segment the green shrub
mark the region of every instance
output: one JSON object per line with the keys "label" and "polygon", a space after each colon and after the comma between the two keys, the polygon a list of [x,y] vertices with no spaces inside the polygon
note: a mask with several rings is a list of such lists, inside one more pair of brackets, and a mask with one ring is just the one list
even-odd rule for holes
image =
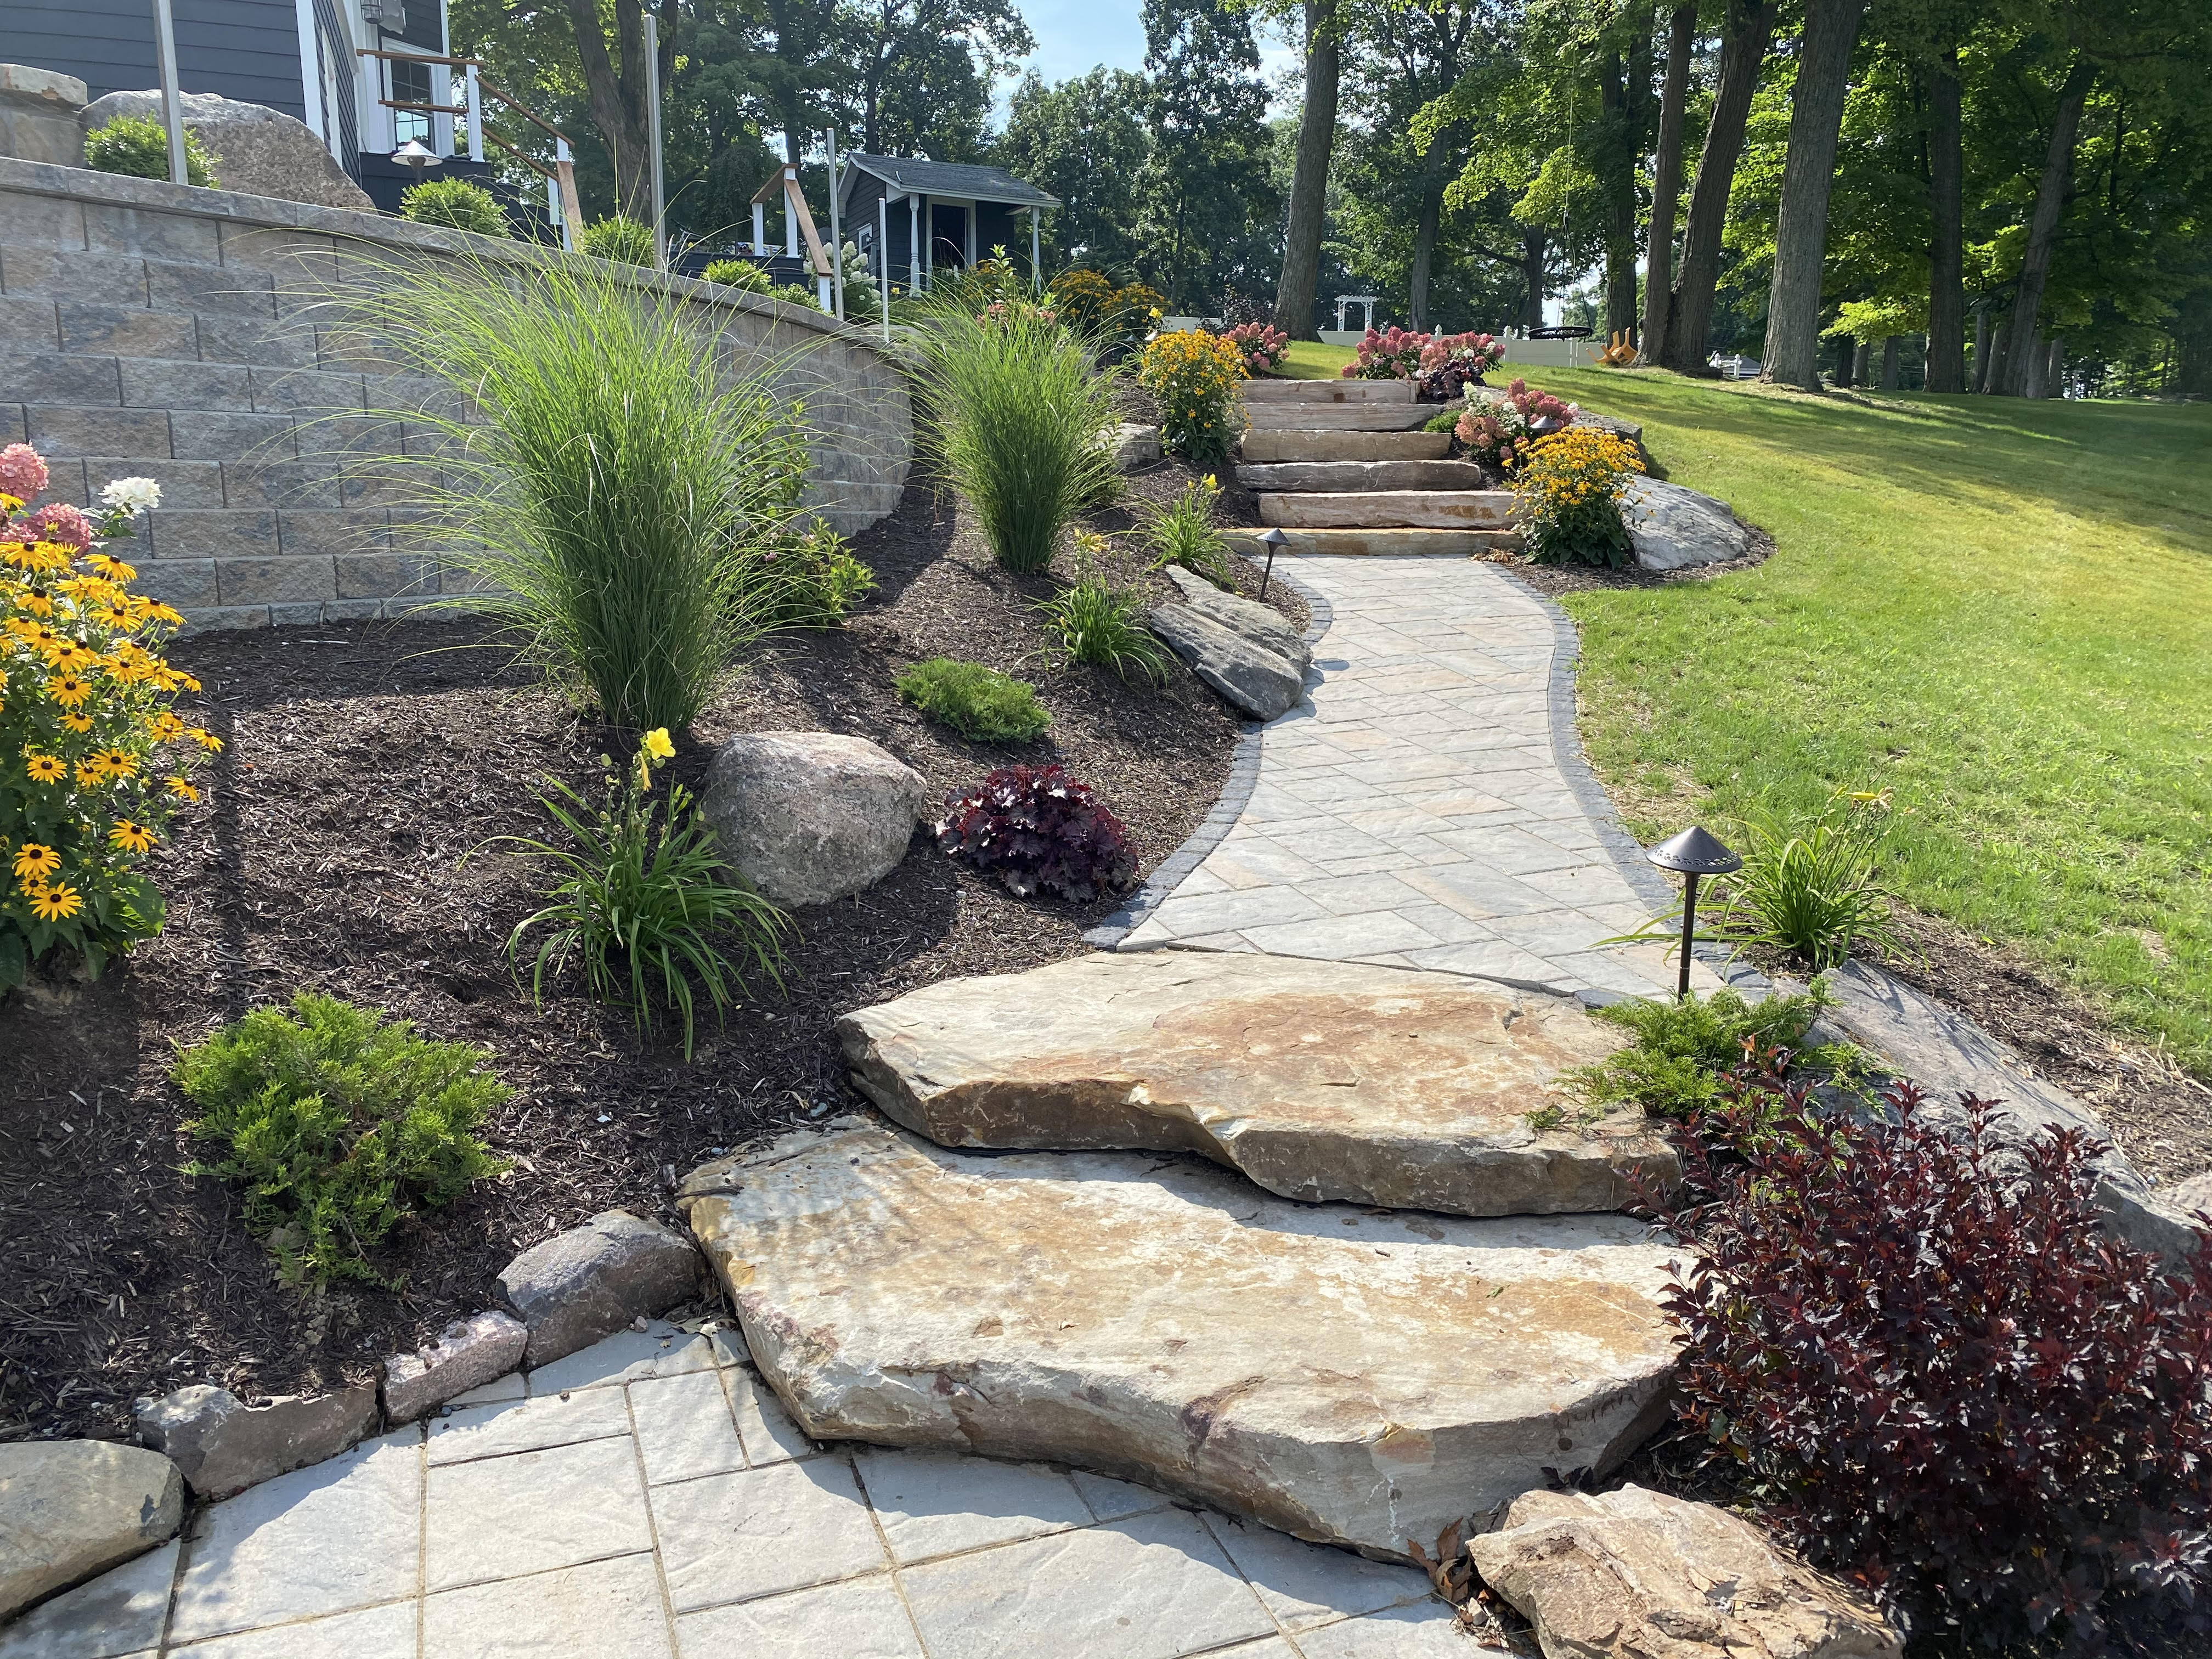
{"label": "green shrub", "polygon": [[[651,761],[674,754],[665,730],[648,732],[633,763],[618,780],[610,766],[597,807],[560,781],[540,803],[570,840],[568,848],[520,836],[494,838],[552,866],[557,876],[545,895],[552,902],[517,925],[507,943],[511,961],[519,963],[526,935],[542,927],[549,930],[533,957],[532,995],[542,1003],[546,975],[580,962],[592,997],[629,1008],[643,1030],[656,1000],[675,1010],[682,1021],[685,1059],[694,1052],[696,981],[720,1020],[743,988],[743,960],[779,982],[785,915],[749,885],[726,880],[713,828],[696,811],[689,790],[674,785],[664,804],[651,797]],[[733,940],[737,961],[723,946]]]}
{"label": "green shrub", "polygon": [[1838,793],[1817,814],[1788,818],[1762,808],[1741,819],[1744,865],[1741,872],[1725,878],[1725,900],[1714,925],[1717,937],[1774,949],[1816,972],[1842,964],[1862,943],[1904,954],[1908,948],[1892,924],[1885,893],[1875,878],[1889,830],[1887,796]]}
{"label": "green shrub", "polygon": [[[1653,1115],[1680,1121],[1710,1108],[1720,1097],[1725,1074],[1744,1060],[1747,1041],[1760,1051],[1797,1048],[1826,1001],[1823,986],[1816,981],[1808,994],[1771,995],[1753,1005],[1732,990],[1720,989],[1705,997],[1625,1001],[1597,1008],[1596,1017],[1633,1031],[1636,1042],[1605,1060],[1565,1073],[1563,1085],[1591,1105],[1637,1104]],[[1839,1045],[1806,1056],[1819,1064],[1833,1066],[1845,1063],[1849,1052]]]}
{"label": "green shrub", "polygon": [[1215,477],[1210,474],[1188,486],[1176,500],[1164,507],[1147,501],[1139,507],[1141,537],[1152,553],[1153,569],[1176,564],[1199,574],[1221,589],[1234,591],[1235,583],[1225,543],[1213,520],[1213,509],[1220,491]]}
{"label": "green shrub", "polygon": [[1044,732],[1051,716],[1036,701],[1034,686],[981,664],[940,657],[916,664],[898,675],[895,686],[902,699],[970,739],[983,741],[1026,741]]}
{"label": "green shrub", "polygon": [[878,586],[872,569],[853,556],[845,540],[817,520],[812,528],[763,553],[758,564],[762,616],[773,626],[811,629],[836,628],[852,606]]}
{"label": "green shrub", "polygon": [[1077,580],[1052,598],[1037,603],[1058,635],[1066,660],[1113,667],[1126,681],[1134,672],[1151,684],[1164,684],[1168,676],[1169,653],[1143,621],[1146,600],[1139,590],[1110,584],[1085,557],[1078,560]]}
{"label": "green shrub", "polygon": [[[167,133],[163,121],[149,116],[121,116],[88,133],[85,141],[86,166],[92,169],[120,175],[167,181],[171,176]],[[214,169],[217,158],[208,150],[198,132],[187,128],[185,136],[187,180],[191,185],[217,188],[220,181]]]}
{"label": "green shrub", "polygon": [[702,276],[705,281],[757,294],[767,294],[772,286],[765,267],[750,260],[743,258],[725,258],[711,262],[703,269]]}
{"label": "green shrub", "polygon": [[822,309],[817,291],[814,287],[805,283],[781,283],[774,285],[769,291],[772,298],[818,312]]}
{"label": "green shrub", "polygon": [[493,194],[484,187],[465,179],[449,178],[427,180],[405,190],[400,198],[400,216],[410,222],[504,239],[512,234],[507,219]]}
{"label": "green shrub", "polygon": [[478,1066],[484,1054],[471,1046],[419,1039],[404,1019],[383,1023],[374,1012],[304,991],[285,1010],[263,1008],[179,1055],[173,1075],[199,1115],[184,1126],[191,1138],[220,1149],[220,1155],[188,1169],[244,1183],[246,1224],[276,1252],[288,1281],[322,1283],[334,1275],[382,1282],[364,1258],[416,1201],[435,1207],[450,1200],[476,1180],[501,1170],[476,1132],[513,1092]]}
{"label": "green shrub", "polygon": [[481,412],[479,425],[436,406],[372,412],[408,430],[408,454],[362,465],[410,509],[411,532],[475,580],[467,604],[506,622],[525,656],[596,707],[607,723],[630,730],[686,726],[739,653],[771,625],[775,584],[763,580],[763,557],[793,535],[806,465],[801,411],[777,390],[778,361],[748,359],[688,320],[686,302],[624,284],[605,262],[583,258],[497,267],[464,254],[429,265],[393,262],[346,316],[411,374],[436,380]]}
{"label": "green shrub", "polygon": [[1465,409],[1465,405],[1455,403],[1443,410],[1431,416],[1424,422],[1423,430],[1431,433],[1453,433]]}
{"label": "green shrub", "polygon": [[618,213],[585,227],[582,240],[582,252],[613,262],[641,266],[653,266],[658,259],[652,227]]}
{"label": "green shrub", "polygon": [[1029,302],[979,305],[965,283],[946,283],[927,298],[926,325],[915,333],[924,402],[921,447],[929,468],[969,498],[993,554],[1007,570],[1027,574],[1047,568],[1062,530],[1080,514],[1114,498],[1121,482],[1111,452],[1097,437],[1118,421],[1113,371],[1101,368],[1090,345]]}

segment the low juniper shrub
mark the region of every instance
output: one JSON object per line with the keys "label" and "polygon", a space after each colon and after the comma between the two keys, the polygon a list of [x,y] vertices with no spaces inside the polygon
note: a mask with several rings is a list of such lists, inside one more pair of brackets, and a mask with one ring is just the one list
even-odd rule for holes
{"label": "low juniper shrub", "polygon": [[975,791],[951,796],[934,830],[940,850],[998,879],[1019,897],[1042,890],[1066,898],[1087,902],[1103,891],[1125,890],[1135,879],[1135,849],[1125,827],[1085,785],[1055,764],[1037,768],[1019,765],[994,771]]}
{"label": "low juniper shrub", "polygon": [[1713,1463],[1730,1468],[1787,1537],[1814,1562],[1864,1582],[1923,1650],[2207,1652],[2212,1644],[2212,1249],[2180,1273],[2100,1230],[2094,1161],[2105,1149],[2077,1130],[2050,1130],[2016,1153],[1991,1146],[1992,1103],[1966,1096],[1951,1133],[1931,1122],[1911,1085],[1893,1085],[1878,1113],[1822,1113],[1771,1052],[1747,1060],[1683,1138],[1684,1189],[1659,1215],[1663,1234],[1697,1253],[1676,1274],[1666,1305],[1682,1327],[1678,1413]]}
{"label": "low juniper shrub", "polygon": [[[1562,1081],[1591,1105],[1637,1104],[1653,1115],[1683,1121],[1715,1105],[1729,1070],[1742,1060],[1748,1043],[1754,1050],[1798,1050],[1826,1000],[1824,984],[1817,981],[1808,994],[1771,994],[1753,1004],[1725,988],[1700,998],[1626,1000],[1595,1009],[1596,1018],[1634,1032],[1636,1042],[1602,1061],[1572,1071]],[[1831,1065],[1841,1063],[1844,1056],[1824,1052],[1808,1057]]]}
{"label": "low juniper shrub", "polygon": [[1050,724],[1050,714],[1036,701],[1034,685],[978,663],[940,657],[914,665],[897,676],[895,687],[902,699],[971,740],[991,742],[1025,741],[1041,735]]}

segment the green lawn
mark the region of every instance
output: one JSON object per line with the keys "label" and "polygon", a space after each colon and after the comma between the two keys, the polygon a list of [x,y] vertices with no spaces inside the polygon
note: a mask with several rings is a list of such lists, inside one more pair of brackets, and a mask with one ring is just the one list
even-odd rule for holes
{"label": "green lawn", "polygon": [[1659,589],[1585,592],[1566,600],[1583,634],[1583,732],[1593,761],[1640,835],[1650,838],[1696,817],[1715,824],[1756,798],[1810,807],[1837,787],[1893,789],[1902,815],[1892,884],[1907,902],[2039,958],[2203,1075],[2212,1072],[2212,406],[2042,403],[1916,395],[1811,397],[1639,371],[1543,371],[1542,387],[1644,423],[1647,444],[1674,481],[1717,495],[1776,537],[1777,556],[1753,572]]}
{"label": "green lawn", "polygon": [[1352,348],[1328,345],[1316,341],[1292,341],[1289,346],[1285,362],[1278,372],[1281,377],[1297,379],[1338,379],[1343,366],[1353,361],[1356,354]]}

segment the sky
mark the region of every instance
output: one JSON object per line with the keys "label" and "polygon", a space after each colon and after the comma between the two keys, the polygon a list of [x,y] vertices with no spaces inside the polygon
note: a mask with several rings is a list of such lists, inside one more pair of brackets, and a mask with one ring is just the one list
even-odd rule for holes
{"label": "sky", "polygon": [[[1146,47],[1139,0],[1018,0],[1018,7],[1038,43],[1038,50],[1021,64],[1023,73],[1033,67],[1048,84],[1081,75],[1099,65],[1134,71],[1141,67]],[[1262,70],[1272,83],[1296,56],[1263,27],[1261,31]]]}

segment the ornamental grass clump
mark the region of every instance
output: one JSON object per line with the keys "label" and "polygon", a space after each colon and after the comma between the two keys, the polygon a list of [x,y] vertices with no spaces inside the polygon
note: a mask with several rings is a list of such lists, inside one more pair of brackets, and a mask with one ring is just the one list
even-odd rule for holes
{"label": "ornamental grass clump", "polygon": [[1215,522],[1214,513],[1220,492],[1217,478],[1211,473],[1187,486],[1174,500],[1164,505],[1147,501],[1139,507],[1139,532],[1141,542],[1152,554],[1152,568],[1158,570],[1174,564],[1199,574],[1218,588],[1233,591],[1235,583],[1225,542]]}
{"label": "ornamental grass clump", "polygon": [[1244,352],[1232,341],[1197,329],[1158,334],[1144,346],[1138,371],[1139,383],[1152,394],[1158,410],[1164,444],[1171,452],[1197,465],[1213,464],[1225,457],[1238,434],[1242,383],[1248,378]]}
{"label": "ornamental grass clump", "polygon": [[1018,766],[994,770],[976,790],[948,796],[945,815],[933,827],[940,850],[1000,882],[1019,897],[1042,890],[1079,902],[1126,889],[1134,882],[1137,855],[1125,827],[1086,785],[1054,764],[1038,768]]}
{"label": "ornamental grass clump", "polygon": [[713,826],[698,811],[690,792],[678,783],[662,801],[653,798],[653,765],[675,754],[666,729],[647,732],[631,765],[618,777],[606,757],[601,801],[596,805],[556,779],[541,805],[567,837],[566,846],[512,835],[493,838],[555,872],[546,906],[517,924],[507,941],[510,961],[519,965],[527,934],[545,930],[532,958],[532,994],[542,1006],[548,974],[557,976],[575,963],[592,998],[629,1009],[640,1030],[647,1026],[656,1005],[672,1009],[682,1024],[685,1059],[694,1052],[696,997],[703,993],[720,1022],[742,992],[746,971],[757,971],[780,983],[786,914],[724,866]]}
{"label": "ornamental grass clump", "polygon": [[1724,901],[1713,925],[1715,937],[1778,951],[1796,965],[1819,971],[1839,966],[1860,948],[1871,945],[1889,953],[1911,954],[1897,928],[1878,877],[1893,820],[1887,792],[1838,792],[1815,816],[1789,817],[1761,806],[1741,820],[1743,868],[1725,879]]}
{"label": "ornamental grass clump", "polygon": [[485,1054],[470,1045],[422,1040],[406,1020],[381,1021],[374,1012],[304,991],[286,1009],[262,1008],[179,1054],[173,1074],[199,1115],[183,1126],[191,1138],[216,1150],[186,1170],[242,1183],[246,1224],[277,1255],[283,1278],[292,1284],[321,1284],[336,1276],[384,1283],[366,1256],[416,1203],[435,1207],[458,1198],[471,1182],[502,1170],[477,1132],[513,1092],[481,1068]]}
{"label": "ornamental grass clump", "polygon": [[1036,701],[1034,685],[978,663],[939,657],[916,664],[900,673],[895,683],[900,698],[973,741],[1024,742],[1042,734],[1050,723],[1050,714]]}
{"label": "ornamental grass clump", "polygon": [[1942,1125],[1909,1084],[1887,1091],[1880,1113],[1827,1110],[1769,1054],[1741,1066],[1713,1110],[1693,1116],[1684,1136],[1682,1195],[1659,1213],[1662,1234],[1683,1249],[1665,1304],[1681,1328],[1677,1413],[1687,1435],[1811,1561],[1864,1583],[1927,1651],[2203,1653],[2212,1649],[2212,1251],[2201,1248],[2182,1272],[2109,1234],[2098,1200],[2100,1146],[2076,1129],[2049,1130],[1999,1152],[1993,1104],[1966,1097]]}
{"label": "ornamental grass clump", "polygon": [[1110,582],[1086,553],[1078,556],[1075,580],[1037,605],[1055,634],[1066,661],[1110,667],[1125,681],[1134,676],[1154,686],[1166,683],[1170,654],[1145,623],[1146,598],[1139,589]]}
{"label": "ornamental grass clump", "polygon": [[361,465],[404,507],[405,535],[473,580],[465,605],[504,623],[520,653],[611,726],[630,730],[687,726],[741,651],[774,624],[778,592],[769,557],[805,531],[798,501],[806,468],[803,408],[786,401],[774,383],[785,363],[736,355],[678,299],[627,283],[602,260],[552,256],[520,267],[459,256],[434,264],[370,265],[344,319],[404,369],[449,388],[449,398],[372,414],[407,431],[406,453]]}
{"label": "ornamental grass clump", "polygon": [[1032,302],[1011,303],[981,282],[945,282],[924,302],[924,321],[915,335],[923,404],[920,447],[928,468],[968,498],[994,558],[1011,573],[1030,575],[1047,568],[1063,530],[1076,518],[1115,499],[1121,483],[1111,448],[1099,435],[1116,424],[1115,371],[1102,366],[1090,341]]}
{"label": "ornamental grass clump", "polygon": [[1631,446],[1613,434],[1589,426],[1575,425],[1534,441],[1513,477],[1516,514],[1525,546],[1535,563],[1624,567],[1633,562],[1632,543],[1620,506],[1631,477],[1644,470]]}
{"label": "ornamental grass clump", "polygon": [[171,607],[129,591],[137,573],[102,544],[131,536],[137,514],[158,504],[159,488],[150,478],[118,479],[104,488],[101,507],[91,518],[69,503],[32,504],[50,483],[46,461],[26,444],[0,447],[0,993],[22,982],[32,966],[58,949],[76,951],[91,974],[161,927],[163,897],[144,866],[178,808],[200,798],[191,775],[202,752],[220,750],[222,741],[173,708],[178,692],[200,690],[199,681],[167,664],[160,651],[183,617]]}

